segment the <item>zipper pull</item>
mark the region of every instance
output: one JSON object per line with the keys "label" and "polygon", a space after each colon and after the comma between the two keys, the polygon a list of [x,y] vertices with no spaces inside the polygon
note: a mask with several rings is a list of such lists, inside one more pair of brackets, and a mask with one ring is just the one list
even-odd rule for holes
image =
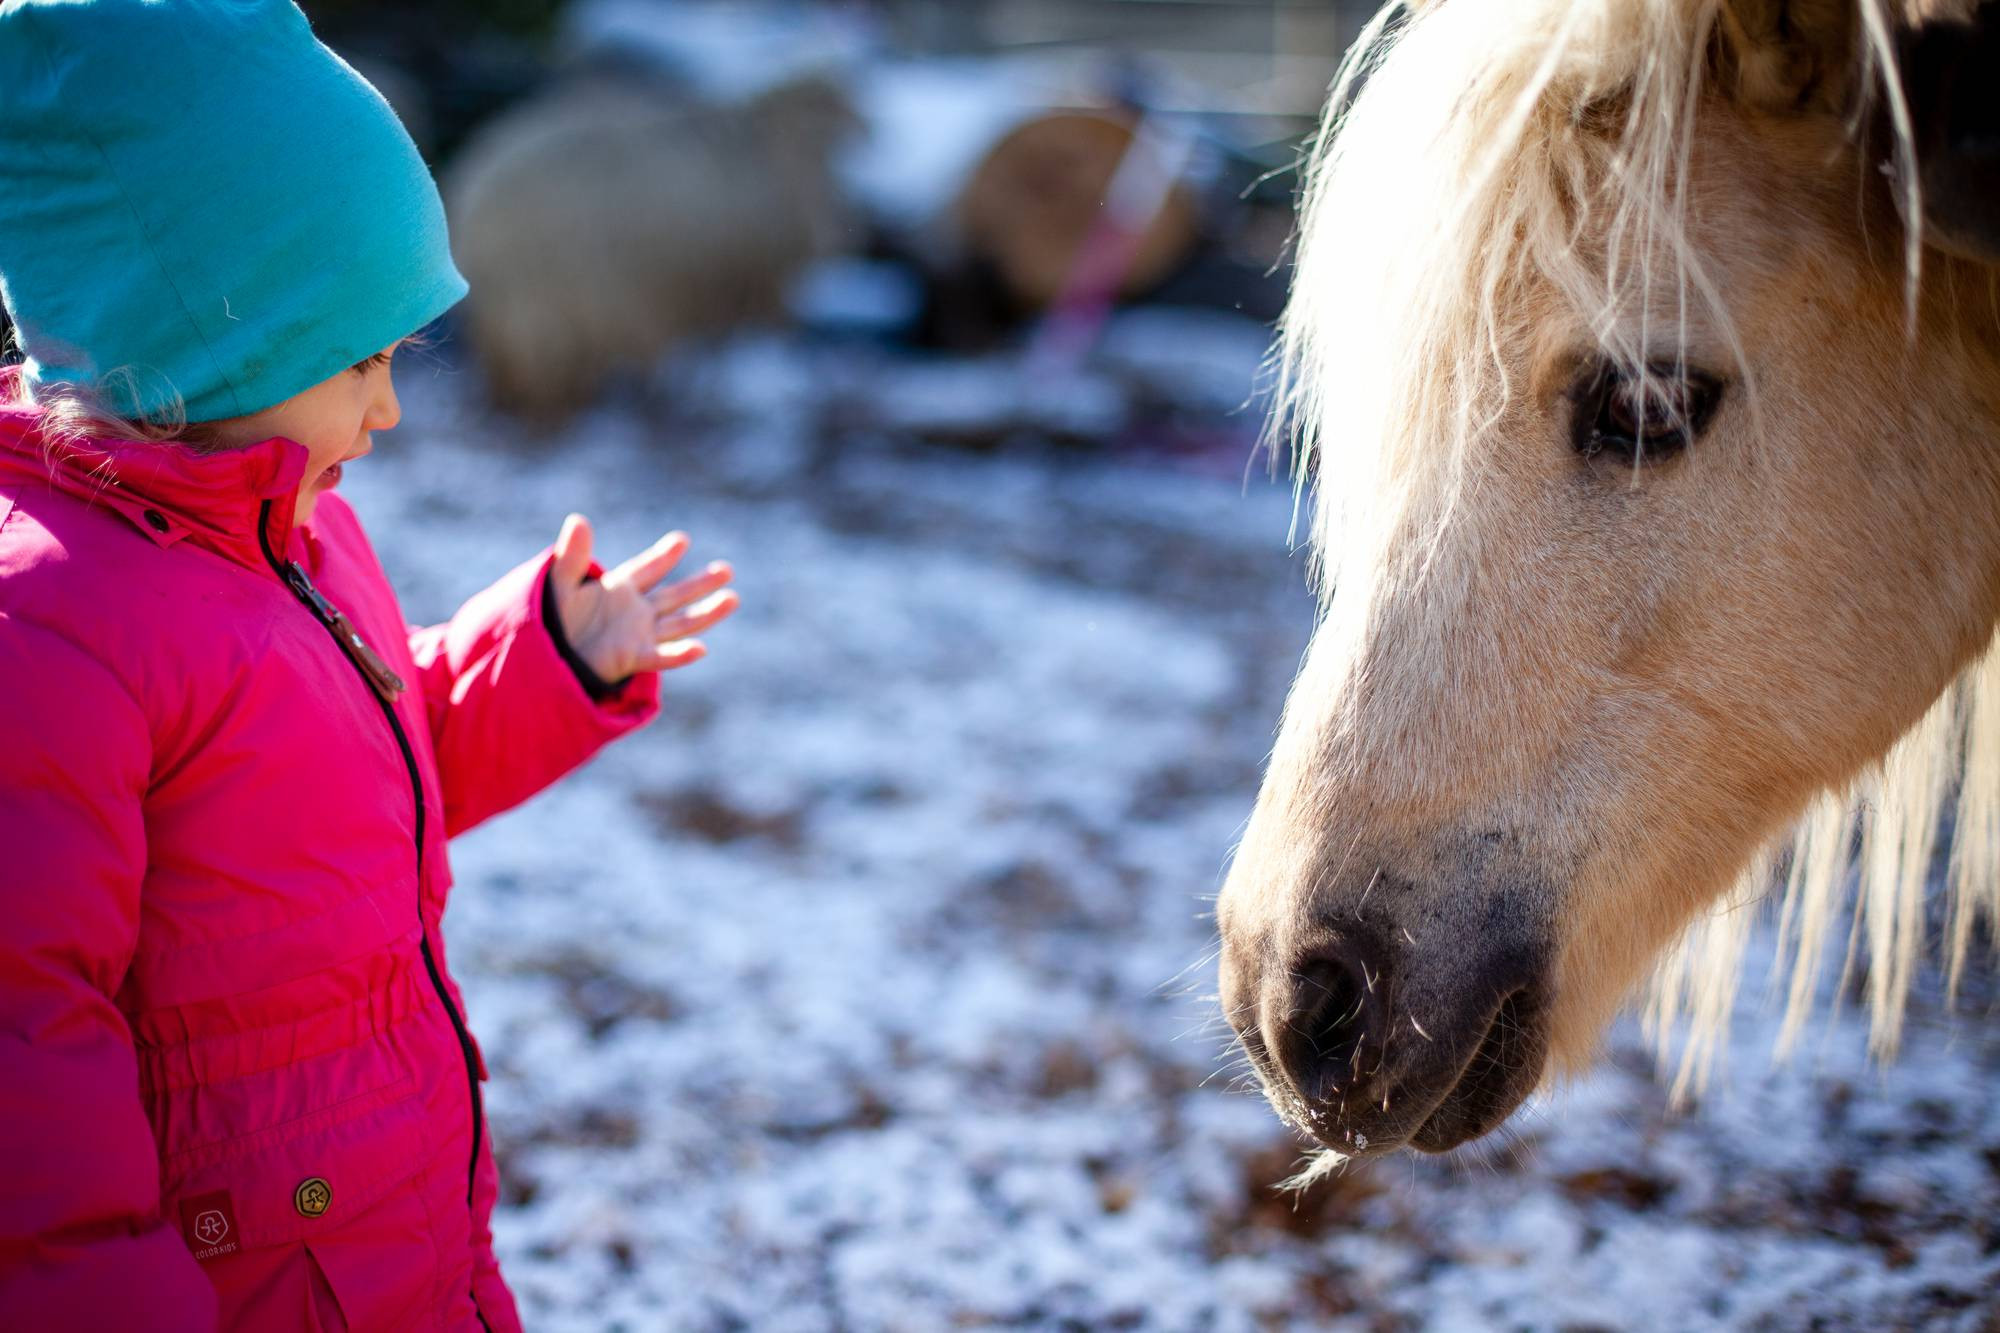
{"label": "zipper pull", "polygon": [[381,656],[363,639],[349,618],[317,589],[301,566],[295,560],[287,563],[285,577],[295,593],[323,623],[333,630],[337,640],[383,700],[390,703],[407,688],[406,684]]}

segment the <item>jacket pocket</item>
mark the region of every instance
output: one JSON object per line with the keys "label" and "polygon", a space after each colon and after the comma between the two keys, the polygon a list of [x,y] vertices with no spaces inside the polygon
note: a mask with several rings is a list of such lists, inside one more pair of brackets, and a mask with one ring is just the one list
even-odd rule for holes
{"label": "jacket pocket", "polygon": [[190,1247],[219,1293],[223,1327],[317,1327],[353,1330],[397,1330],[429,1324],[440,1264],[423,1182],[435,1156],[415,1080],[407,1076],[308,1117],[183,1155],[167,1162],[162,1192],[166,1216],[189,1226],[206,1213],[222,1214],[232,1233],[203,1246],[190,1231]]}
{"label": "jacket pocket", "polygon": [[310,1247],[306,1247],[304,1268],[307,1291],[306,1311],[307,1319],[306,1327],[313,1333],[351,1333],[350,1326],[330,1280],[312,1252]]}
{"label": "jacket pocket", "polygon": [[428,1163],[422,1112],[413,1076],[404,1077],[297,1120],[183,1154],[164,1163],[162,1189],[171,1217],[173,1200],[222,1193],[229,1197],[238,1223],[240,1244],[250,1247],[302,1240],[360,1210]]}
{"label": "jacket pocket", "polygon": [[399,1333],[433,1323],[437,1266],[431,1219],[420,1182],[391,1190],[338,1226],[309,1236],[304,1245],[315,1280],[313,1313],[324,1329],[364,1333]]}

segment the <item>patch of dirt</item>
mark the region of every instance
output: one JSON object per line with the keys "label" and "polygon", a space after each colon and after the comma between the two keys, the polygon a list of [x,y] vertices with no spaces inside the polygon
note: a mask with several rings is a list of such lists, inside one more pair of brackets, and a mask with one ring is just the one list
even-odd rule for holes
{"label": "patch of dirt", "polygon": [[1576,1202],[1606,1201],[1635,1212],[1653,1209],[1674,1192],[1675,1183],[1669,1179],[1637,1170],[1612,1166],[1578,1172],[1558,1178],[1556,1182],[1566,1196]]}
{"label": "patch of dirt", "polygon": [[1241,1167],[1241,1205],[1234,1215],[1216,1219],[1226,1231],[1256,1230],[1281,1232],[1300,1239],[1317,1239],[1335,1230],[1359,1226],[1362,1207],[1385,1191],[1369,1163],[1354,1163],[1300,1191],[1279,1186],[1309,1164],[1297,1140],[1286,1138],[1272,1143],[1244,1158]]}
{"label": "patch of dirt", "polygon": [[677,999],[663,989],[635,982],[622,974],[615,963],[582,951],[565,950],[521,960],[513,970],[521,974],[549,976],[560,983],[565,1010],[580,1019],[592,1041],[600,1040],[621,1023],[635,1019],[660,1024],[674,1022],[682,1011]]}
{"label": "patch of dirt", "polygon": [[804,842],[806,820],[804,811],[795,809],[770,813],[747,810],[706,788],[691,788],[672,791],[640,791],[631,798],[666,833],[691,836],[709,844],[728,845],[744,842],[765,842],[787,853],[799,851]]}

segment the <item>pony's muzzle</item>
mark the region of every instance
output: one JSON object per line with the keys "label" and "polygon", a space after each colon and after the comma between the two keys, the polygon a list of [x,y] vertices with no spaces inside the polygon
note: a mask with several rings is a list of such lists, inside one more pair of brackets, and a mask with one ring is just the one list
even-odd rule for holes
{"label": "pony's muzzle", "polygon": [[1449,958],[1397,947],[1393,937],[1351,925],[1319,935],[1283,965],[1225,962],[1223,992],[1237,1030],[1273,1105],[1295,1127],[1344,1155],[1369,1158],[1409,1146],[1433,1153],[1452,1149],[1497,1127],[1539,1083],[1546,1054],[1546,988],[1540,950],[1505,947]]}

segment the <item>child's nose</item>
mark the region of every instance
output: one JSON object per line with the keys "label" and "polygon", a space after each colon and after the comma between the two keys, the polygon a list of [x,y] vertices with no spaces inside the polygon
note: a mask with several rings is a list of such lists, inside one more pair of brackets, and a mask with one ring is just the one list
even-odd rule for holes
{"label": "child's nose", "polygon": [[377,397],[365,424],[365,429],[386,431],[394,428],[400,421],[400,403],[392,384],[385,387]]}

